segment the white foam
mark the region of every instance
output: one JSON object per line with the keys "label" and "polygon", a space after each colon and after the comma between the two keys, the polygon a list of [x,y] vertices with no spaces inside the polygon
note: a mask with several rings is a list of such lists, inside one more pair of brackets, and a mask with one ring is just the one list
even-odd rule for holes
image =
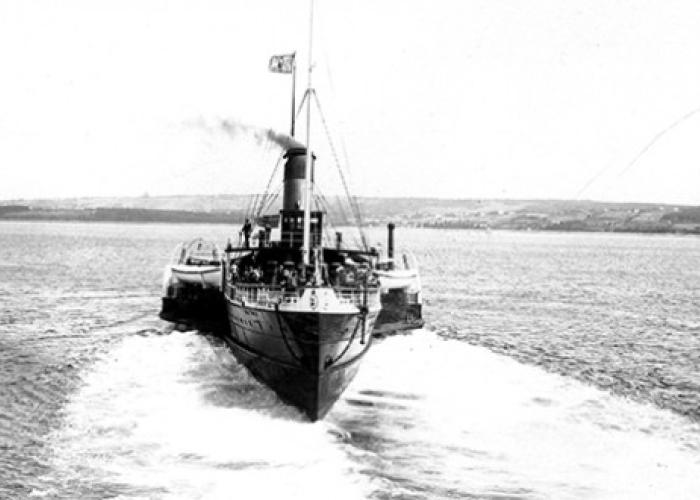
{"label": "white foam", "polygon": [[[392,402],[404,406],[403,410],[366,406],[378,428],[372,432],[397,444],[379,452],[385,467],[398,478],[434,484],[436,489],[450,487],[464,493],[481,494],[500,493],[551,498],[700,498],[700,427],[673,413],[611,395],[568,378],[548,373],[542,370],[458,341],[441,339],[426,330],[413,335],[390,338],[373,347],[348,395],[349,402],[356,398],[376,403]],[[339,407],[333,417],[342,422],[343,416],[352,409]],[[415,400],[402,397],[408,393],[419,398]]]}
{"label": "white foam", "polygon": [[128,337],[84,374],[84,383],[66,407],[63,421],[53,436],[55,475],[65,481],[80,480],[114,485],[113,494],[126,498],[365,498],[378,491],[397,496],[457,497],[470,494],[530,498],[697,498],[700,491],[700,429],[688,420],[652,406],[635,403],[462,342],[445,340],[422,330],[411,336],[392,337],[374,345],[349,390],[324,422],[310,424],[249,377],[224,348],[192,333]]}
{"label": "white foam", "polygon": [[[273,398],[280,418],[269,412],[215,405],[203,397],[206,384],[217,379],[220,366],[207,339],[188,333],[174,333],[168,336],[130,337],[86,373],[83,386],[67,407],[64,423],[54,436],[57,474],[80,476],[86,471],[105,482],[128,485],[139,490],[152,491],[145,497],[166,498],[327,498],[332,491],[333,498],[360,498],[366,495],[366,479],[355,472],[356,467],[339,448],[325,424],[310,424],[298,418],[287,418],[294,413],[263,388],[255,385],[252,390],[259,391],[263,407],[267,398]],[[235,376],[247,377],[240,369]],[[207,363],[211,364],[212,373],[207,373]]]}

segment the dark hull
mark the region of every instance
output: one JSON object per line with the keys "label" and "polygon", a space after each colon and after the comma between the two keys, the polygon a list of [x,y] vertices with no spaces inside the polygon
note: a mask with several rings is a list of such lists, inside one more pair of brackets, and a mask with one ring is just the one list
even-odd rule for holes
{"label": "dark hull", "polygon": [[276,392],[281,399],[303,411],[312,422],[323,418],[353,379],[358,370],[361,359],[370,347],[372,339],[371,331],[377,315],[371,313],[363,320],[361,314],[327,314],[307,312],[286,312],[248,307],[229,300],[227,306],[231,327],[227,339],[235,356],[261,382]]}
{"label": "dark hull", "polygon": [[322,374],[312,373],[294,366],[284,364],[253,351],[227,336],[227,340],[236,359],[245,366],[256,379],[273,390],[284,401],[302,410],[312,422],[323,418],[339,398],[355,376],[360,366],[359,359],[355,362],[335,367]]}
{"label": "dark hull", "polygon": [[418,329],[424,327],[424,322],[422,318],[422,303],[411,301],[409,295],[405,289],[391,289],[381,294],[381,302],[382,308],[375,324],[373,334],[376,336],[383,336],[402,331]]}
{"label": "dark hull", "polygon": [[218,336],[224,336],[228,333],[229,327],[224,296],[218,289],[201,287],[194,285],[187,285],[171,291],[170,296],[162,298],[161,310],[159,315],[161,319],[184,326],[188,329],[194,329],[204,332],[212,333]]}
{"label": "dark hull", "polygon": [[424,327],[425,322],[422,318],[422,304],[408,304],[404,310],[405,314],[397,318],[383,315],[384,309],[378,318],[373,331],[373,336],[378,337],[384,337],[401,332],[419,329]]}
{"label": "dark hull", "polygon": [[[161,310],[159,316],[164,320],[183,325],[189,328],[211,333],[224,338],[230,334],[230,326],[226,310],[226,304],[223,293],[216,289],[206,289],[190,285],[183,288],[173,297],[163,297]],[[375,337],[383,337],[398,332],[418,329],[424,327],[424,321],[422,317],[422,305],[418,303],[407,303],[403,296],[390,291],[381,295],[382,309],[374,325],[372,333]]]}

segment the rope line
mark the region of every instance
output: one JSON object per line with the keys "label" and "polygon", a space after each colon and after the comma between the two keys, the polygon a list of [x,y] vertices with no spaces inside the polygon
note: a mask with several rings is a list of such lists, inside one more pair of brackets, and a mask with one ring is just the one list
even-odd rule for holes
{"label": "rope line", "polygon": [[284,155],[283,151],[278,157],[274,168],[270,176],[262,196],[259,207],[256,211],[256,220],[260,215],[261,213],[267,205],[268,197],[272,195],[270,192],[270,187],[278,171]]}
{"label": "rope line", "polygon": [[[629,171],[638,161],[644,155],[664,136],[669,132],[696,114],[700,112],[700,107],[698,107],[685,114],[676,120],[656,134],[652,138],[617,175],[617,179],[619,179]],[[609,164],[591,178],[576,195],[576,200],[599,178],[613,166]]]}
{"label": "rope line", "polygon": [[368,249],[367,240],[363,228],[361,213],[356,200],[350,193],[347,181],[342,169],[340,161],[338,157],[337,151],[333,142],[326,119],[320,104],[320,101],[315,90],[312,90],[313,96],[324,128],[332,155],[340,176],[346,196],[354,216],[361,236],[363,248],[366,250]]}

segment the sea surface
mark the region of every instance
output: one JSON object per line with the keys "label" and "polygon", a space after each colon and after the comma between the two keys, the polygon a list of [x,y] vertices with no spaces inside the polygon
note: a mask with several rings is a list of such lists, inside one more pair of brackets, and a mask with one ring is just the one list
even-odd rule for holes
{"label": "sea surface", "polygon": [[[424,288],[426,329],[377,341],[369,352],[354,382],[324,421],[311,424],[247,374],[220,340],[196,331],[180,331],[158,319],[162,271],[176,242],[199,235],[224,243],[238,228],[201,225],[0,222],[0,499],[230,499],[234,498],[373,499],[696,499],[700,497],[700,237],[605,234],[464,231],[397,229],[398,245],[411,248],[420,262]],[[371,230],[371,241],[384,240],[383,230]]]}

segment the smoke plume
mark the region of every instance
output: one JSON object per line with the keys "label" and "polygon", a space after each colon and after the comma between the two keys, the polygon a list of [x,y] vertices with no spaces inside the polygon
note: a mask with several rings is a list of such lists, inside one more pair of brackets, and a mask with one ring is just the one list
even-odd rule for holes
{"label": "smoke plume", "polygon": [[267,141],[274,143],[284,150],[292,148],[303,148],[303,145],[291,137],[283,133],[277,132],[272,129],[259,127],[246,124],[233,120],[224,119],[219,122],[220,129],[232,138],[236,138],[243,134],[253,136],[258,143],[261,144]]}

